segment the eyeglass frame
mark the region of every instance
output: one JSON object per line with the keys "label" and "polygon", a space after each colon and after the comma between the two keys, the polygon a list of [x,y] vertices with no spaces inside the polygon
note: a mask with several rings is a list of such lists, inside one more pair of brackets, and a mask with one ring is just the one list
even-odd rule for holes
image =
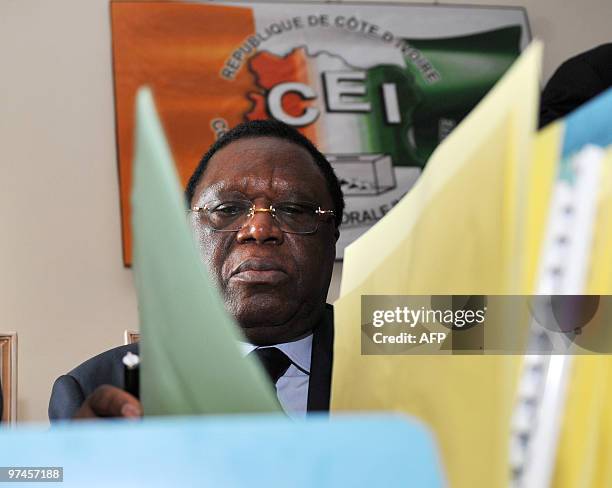
{"label": "eyeglass frame", "polygon": [[[281,231],[285,233],[300,235],[310,235],[315,234],[318,230],[322,217],[329,216],[335,216],[335,210],[324,210],[318,205],[308,202],[282,201],[275,204],[271,204],[267,207],[257,208],[255,204],[249,200],[245,199],[243,200],[236,200],[220,201],[219,204],[230,202],[248,202],[250,205],[250,209],[246,216],[245,222],[237,229],[215,229],[212,225],[208,225],[213,231],[220,232],[238,232],[243,229],[251,218],[257,213],[269,213]],[[299,232],[283,230],[279,221],[276,216],[276,206],[287,203],[292,204],[299,204],[311,207],[318,218],[314,230],[307,232]],[[194,206],[187,210],[190,213],[196,213],[202,215],[203,211],[210,212],[209,203],[202,206]],[[207,219],[210,223],[210,219],[207,215]]]}

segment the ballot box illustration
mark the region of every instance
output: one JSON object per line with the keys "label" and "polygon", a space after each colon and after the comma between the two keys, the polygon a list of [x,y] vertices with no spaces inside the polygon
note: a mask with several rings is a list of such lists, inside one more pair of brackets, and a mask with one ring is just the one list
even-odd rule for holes
{"label": "ballot box illustration", "polygon": [[326,157],[332,166],[340,182],[342,191],[345,196],[376,196],[396,188],[396,182],[392,159],[390,155],[380,154],[326,154]]}

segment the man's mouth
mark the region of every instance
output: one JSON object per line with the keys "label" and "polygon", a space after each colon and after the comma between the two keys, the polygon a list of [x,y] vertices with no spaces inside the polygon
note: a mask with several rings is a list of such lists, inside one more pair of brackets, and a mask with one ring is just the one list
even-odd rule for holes
{"label": "man's mouth", "polygon": [[287,274],[278,264],[271,260],[263,258],[251,258],[241,263],[231,274],[230,280],[238,281],[251,284],[261,284],[274,285],[280,283],[288,278]]}

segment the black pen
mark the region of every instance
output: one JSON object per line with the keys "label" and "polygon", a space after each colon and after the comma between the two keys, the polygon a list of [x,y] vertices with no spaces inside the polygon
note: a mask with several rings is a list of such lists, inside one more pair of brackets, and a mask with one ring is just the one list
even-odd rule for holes
{"label": "black pen", "polygon": [[139,399],[139,368],[140,360],[138,355],[130,352],[129,352],[123,357],[122,361],[124,366],[124,390]]}

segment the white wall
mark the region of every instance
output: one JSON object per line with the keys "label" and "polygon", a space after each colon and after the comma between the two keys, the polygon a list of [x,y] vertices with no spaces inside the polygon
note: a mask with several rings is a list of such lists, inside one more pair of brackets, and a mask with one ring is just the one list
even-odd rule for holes
{"label": "white wall", "polygon": [[[52,381],[88,357],[121,343],[123,330],[136,328],[138,320],[131,273],[122,266],[112,83],[108,0],[0,0],[0,321],[0,331],[17,331],[19,336],[19,420],[44,420]],[[563,1],[559,0],[513,0],[528,9],[534,35],[547,43],[544,71],[546,79],[565,58],[611,39],[612,2],[606,0]],[[446,3],[505,4],[501,0],[471,1],[450,1]],[[336,298],[339,287],[338,272],[332,283],[330,298]]]}
{"label": "white wall", "polygon": [[91,356],[121,343],[123,329],[137,327],[137,313],[131,275],[122,265],[108,7],[107,1],[0,1],[0,155],[0,224],[3,228],[0,243],[0,330],[18,332],[18,413],[21,420],[45,420],[50,389],[54,378]]}

